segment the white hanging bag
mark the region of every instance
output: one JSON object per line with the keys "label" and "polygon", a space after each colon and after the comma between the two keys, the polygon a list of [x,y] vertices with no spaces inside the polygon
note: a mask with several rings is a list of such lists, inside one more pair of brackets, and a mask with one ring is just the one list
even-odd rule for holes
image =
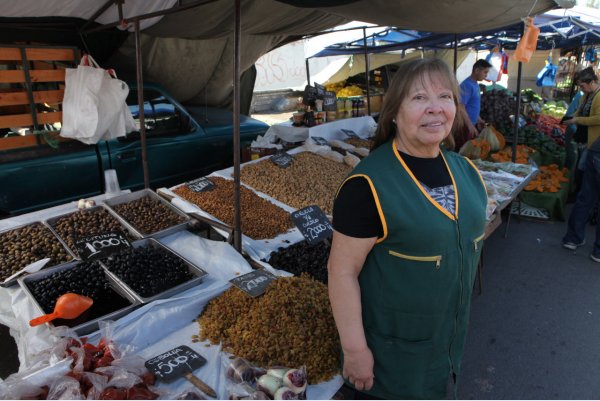
{"label": "white hanging bag", "polygon": [[129,89],[126,83],[117,79],[112,69],[108,71],[101,68],[90,55],[84,55],[79,66],[75,69],[66,69],[65,86],[65,93],[63,103],[63,118],[60,136],[76,139],[87,144],[94,144],[101,140],[113,138],[124,135],[135,127],[132,116],[125,102]]}

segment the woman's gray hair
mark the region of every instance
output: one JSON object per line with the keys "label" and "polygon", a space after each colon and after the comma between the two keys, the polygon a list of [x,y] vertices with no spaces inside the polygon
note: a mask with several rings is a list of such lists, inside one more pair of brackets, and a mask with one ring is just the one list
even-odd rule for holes
{"label": "woman's gray hair", "polygon": [[[396,135],[396,126],[394,119],[399,109],[402,102],[409,94],[414,82],[419,79],[423,81],[426,76],[430,78],[434,75],[442,80],[443,84],[452,91],[454,103],[458,111],[459,97],[459,89],[457,81],[454,75],[443,60],[432,58],[423,58],[402,63],[393,78],[386,94],[380,115],[374,141],[373,149],[387,142]],[[454,139],[452,134],[456,127],[461,125],[460,113],[456,113],[453,127],[451,131],[444,141],[447,148],[454,149]]]}

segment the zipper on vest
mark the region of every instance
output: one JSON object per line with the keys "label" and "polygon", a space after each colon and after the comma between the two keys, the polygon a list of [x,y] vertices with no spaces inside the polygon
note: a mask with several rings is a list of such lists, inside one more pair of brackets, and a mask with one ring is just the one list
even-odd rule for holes
{"label": "zipper on vest", "polygon": [[481,240],[483,240],[485,233],[479,236],[480,237],[475,238],[473,242],[474,242],[474,250],[477,251],[478,251],[479,246],[478,245]]}
{"label": "zipper on vest", "polygon": [[436,264],[435,266],[438,270],[441,266],[442,255],[430,256],[416,256],[408,255],[389,250],[389,254],[393,256],[408,260],[418,261],[425,262],[435,262]]}
{"label": "zipper on vest", "polygon": [[[461,309],[463,301],[463,265],[464,253],[461,244],[461,236],[459,222],[458,217],[455,221],[455,225],[457,234],[458,242],[458,247],[460,254],[460,259],[459,270],[460,274],[459,289],[459,301],[456,312],[454,322],[454,330],[450,343],[448,351],[448,359],[450,364],[451,372],[454,376],[455,372],[454,365],[451,352],[454,341],[456,337],[458,321],[458,319]],[[455,385],[455,391],[456,389],[456,383]]]}

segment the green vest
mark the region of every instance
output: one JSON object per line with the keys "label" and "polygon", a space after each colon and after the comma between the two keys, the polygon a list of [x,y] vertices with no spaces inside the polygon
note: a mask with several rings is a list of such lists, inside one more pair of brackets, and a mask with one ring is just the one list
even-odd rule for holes
{"label": "green vest", "polygon": [[384,234],[370,252],[359,276],[363,321],[367,342],[375,358],[375,383],[369,394],[382,398],[418,398],[433,399],[445,397],[449,373],[459,374],[467,328],[471,294],[483,242],[487,196],[480,174],[469,160],[455,153],[441,151],[450,173],[455,190],[456,210],[454,217],[428,195],[407,167],[391,141],[381,146],[359,164],[350,176],[363,176],[369,180],[384,228]]}

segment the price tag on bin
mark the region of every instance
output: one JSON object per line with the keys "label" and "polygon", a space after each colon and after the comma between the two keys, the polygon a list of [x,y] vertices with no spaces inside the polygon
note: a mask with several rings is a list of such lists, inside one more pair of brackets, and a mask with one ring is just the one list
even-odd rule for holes
{"label": "price tag on bin", "polygon": [[181,345],[171,350],[154,357],[146,361],[145,365],[147,369],[155,374],[158,379],[166,382],[170,382],[182,376],[189,380],[193,384],[205,393],[212,397],[216,397],[216,393],[212,388],[192,374],[192,372],[206,364],[206,359],[187,346]]}
{"label": "price tag on bin", "polygon": [[191,191],[196,192],[202,192],[212,190],[215,186],[213,182],[209,179],[205,177],[204,177],[197,179],[187,182],[186,181],[186,185]]}
{"label": "price tag on bin", "polygon": [[100,259],[132,247],[124,234],[118,231],[109,232],[95,235],[91,235],[80,237],[75,240],[75,247],[79,256],[84,260],[95,259]]}
{"label": "price tag on bin", "polygon": [[292,155],[291,155],[286,152],[281,152],[283,153],[278,153],[270,157],[271,162],[272,161],[279,166],[283,168],[285,168],[289,167],[294,159]]}
{"label": "price tag on bin", "polygon": [[242,275],[230,280],[231,283],[252,297],[255,297],[263,294],[270,282],[276,279],[276,276],[265,270],[256,270],[243,275]]}
{"label": "price tag on bin", "polygon": [[333,229],[327,217],[318,205],[314,205],[292,212],[291,216],[295,224],[306,239],[309,244],[313,245],[321,241],[329,238],[333,234]]}

